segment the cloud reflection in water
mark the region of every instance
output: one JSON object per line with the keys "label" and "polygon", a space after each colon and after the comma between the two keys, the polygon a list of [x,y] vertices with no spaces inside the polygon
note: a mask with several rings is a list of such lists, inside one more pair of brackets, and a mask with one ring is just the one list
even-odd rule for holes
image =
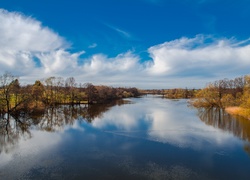
{"label": "cloud reflection in water", "polygon": [[150,98],[133,99],[137,102],[132,105],[125,105],[121,108],[117,106],[104,114],[102,118],[95,118],[92,122],[92,126],[98,129],[114,134],[136,138],[140,138],[163,143],[168,143],[180,147],[184,147],[197,149],[204,148],[204,145],[209,144],[215,144],[219,145],[229,141],[233,141],[233,135],[224,132],[211,126],[208,126],[201,122],[196,114],[196,110],[187,107],[186,100],[180,100],[176,101],[149,97]]}

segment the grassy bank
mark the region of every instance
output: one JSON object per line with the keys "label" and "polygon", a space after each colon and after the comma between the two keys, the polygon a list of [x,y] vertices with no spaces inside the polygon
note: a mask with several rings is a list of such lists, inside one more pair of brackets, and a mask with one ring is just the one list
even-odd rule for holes
{"label": "grassy bank", "polygon": [[236,115],[241,116],[250,120],[250,110],[245,108],[234,106],[233,107],[229,107],[225,108],[226,112],[232,115]]}

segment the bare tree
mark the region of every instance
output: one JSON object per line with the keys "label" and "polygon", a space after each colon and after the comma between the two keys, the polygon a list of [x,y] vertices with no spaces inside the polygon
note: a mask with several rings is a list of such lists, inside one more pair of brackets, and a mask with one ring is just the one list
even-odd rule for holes
{"label": "bare tree", "polygon": [[71,103],[73,104],[76,98],[76,88],[77,82],[76,84],[75,79],[74,77],[71,77],[67,78],[65,82],[65,86],[69,94],[69,98]]}
{"label": "bare tree", "polygon": [[94,85],[90,83],[86,83],[85,85],[86,95],[87,93],[88,102],[89,104],[93,103],[96,99],[97,95],[97,91]]}

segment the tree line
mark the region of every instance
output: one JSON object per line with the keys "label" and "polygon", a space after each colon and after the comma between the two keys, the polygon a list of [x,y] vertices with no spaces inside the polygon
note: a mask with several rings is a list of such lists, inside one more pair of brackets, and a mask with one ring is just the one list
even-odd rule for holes
{"label": "tree line", "polygon": [[172,99],[187,99],[192,98],[194,97],[196,92],[198,91],[197,89],[179,88],[175,88],[171,89],[156,89],[144,90],[140,90],[141,94],[153,94],[162,95],[162,97]]}
{"label": "tree line", "polygon": [[217,107],[222,108],[235,107],[239,107],[236,110],[235,114],[241,115],[248,118],[250,117],[250,75],[245,75],[247,76],[238,77],[234,79],[228,79],[218,80],[214,82],[210,83],[204,88],[200,90],[196,93],[194,98],[190,101],[191,105],[195,106],[196,107],[203,107],[210,108]]}
{"label": "tree line", "polygon": [[16,77],[10,73],[5,73],[0,76],[0,114],[7,113],[22,109],[30,109],[43,108],[47,106],[54,106],[60,104],[80,104],[84,103],[88,104],[99,103],[104,103],[112,101],[112,100],[130,97],[136,97],[140,95],[138,88],[126,88],[122,87],[116,88],[102,85],[96,86],[91,83],[87,83],[81,84],[76,82],[74,77],[70,77],[64,80],[64,78],[60,77],[50,77],[42,80],[38,80],[33,84],[21,85],[17,77]]}

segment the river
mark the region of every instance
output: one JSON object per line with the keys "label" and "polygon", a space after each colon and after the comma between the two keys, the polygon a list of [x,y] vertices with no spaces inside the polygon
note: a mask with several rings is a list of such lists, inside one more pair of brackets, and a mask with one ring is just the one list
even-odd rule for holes
{"label": "river", "polygon": [[219,109],[196,109],[188,106],[187,100],[175,100],[163,99],[159,96],[148,95],[141,98],[132,98],[106,105],[78,106],[63,106],[47,109],[43,112],[30,115],[21,114],[9,117],[9,123],[7,123],[6,116],[0,120],[0,179],[130,179],[220,179],[249,179],[250,175],[250,121],[237,117],[233,117]]}

